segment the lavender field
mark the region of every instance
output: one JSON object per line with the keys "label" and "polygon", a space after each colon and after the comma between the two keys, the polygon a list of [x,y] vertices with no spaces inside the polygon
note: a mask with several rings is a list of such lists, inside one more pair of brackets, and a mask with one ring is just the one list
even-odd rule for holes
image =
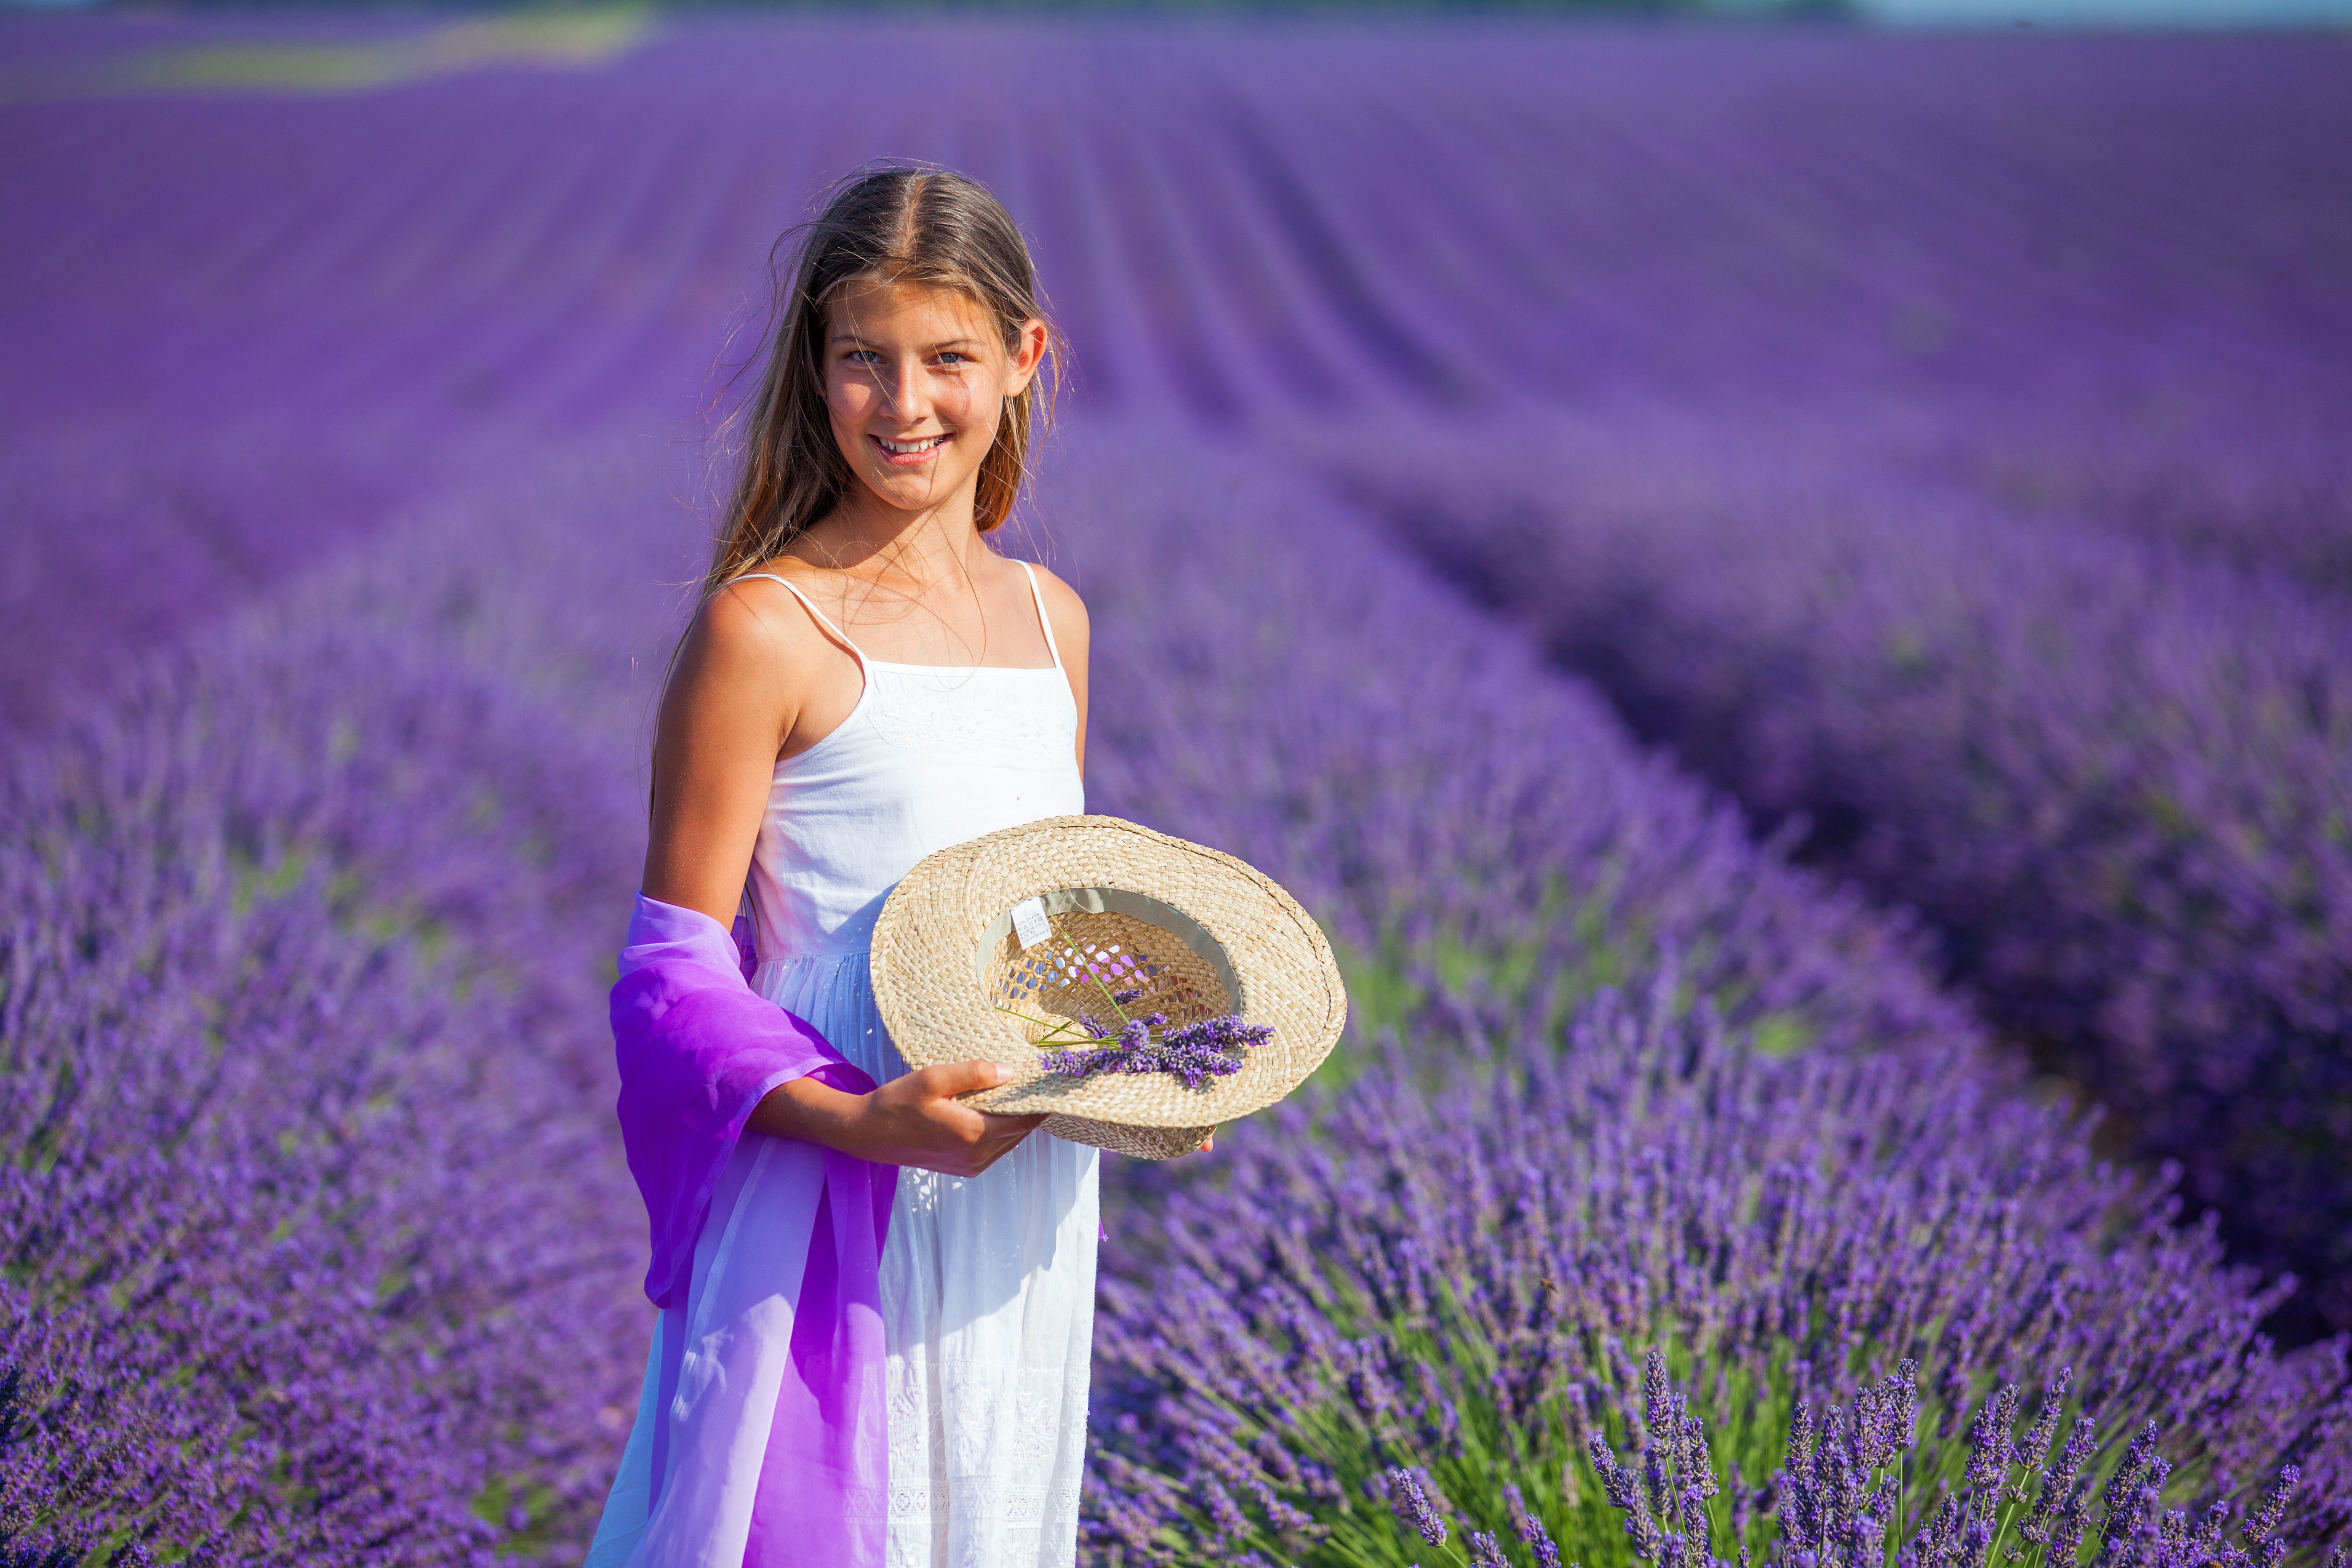
{"label": "lavender field", "polygon": [[1329,931],[1351,983],[1350,1037],[1307,1094],[1220,1137],[1215,1158],[1111,1173],[1086,1552],[1100,1564],[1582,1563],[2317,1568],[2352,1532],[2352,54],[2337,37],[1942,37],[1469,22],[995,23],[569,12],[530,18],[0,16],[0,1049],[1,1564],[573,1563],[617,1460],[648,1335],[638,1201],[621,1160],[602,994],[636,877],[654,682],[698,568],[732,373],[755,339],[769,245],[826,182],[875,157],[938,159],[989,181],[1025,225],[1076,360],[1038,494],[1014,541],[1080,586],[1097,627],[1089,804],[1244,854],[1293,888]]}

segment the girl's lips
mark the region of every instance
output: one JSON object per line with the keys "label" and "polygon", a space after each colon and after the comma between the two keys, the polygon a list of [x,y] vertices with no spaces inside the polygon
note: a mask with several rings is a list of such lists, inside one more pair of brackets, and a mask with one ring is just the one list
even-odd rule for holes
{"label": "girl's lips", "polygon": [[869,433],[868,438],[884,462],[891,467],[912,468],[922,466],[932,460],[951,437],[944,432],[909,441],[890,441]]}

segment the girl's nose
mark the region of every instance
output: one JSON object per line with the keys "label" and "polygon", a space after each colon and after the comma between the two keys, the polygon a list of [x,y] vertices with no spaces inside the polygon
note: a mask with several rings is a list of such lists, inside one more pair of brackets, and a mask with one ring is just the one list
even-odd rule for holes
{"label": "girl's nose", "polygon": [[896,363],[885,374],[883,390],[892,413],[902,419],[920,417],[929,412],[928,384],[919,363],[911,360]]}

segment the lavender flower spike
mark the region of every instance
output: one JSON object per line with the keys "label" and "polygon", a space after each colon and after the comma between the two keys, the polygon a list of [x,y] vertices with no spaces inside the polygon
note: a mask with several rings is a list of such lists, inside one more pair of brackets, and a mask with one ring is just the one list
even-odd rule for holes
{"label": "lavender flower spike", "polygon": [[1213,1078],[1238,1072],[1249,1049],[1272,1037],[1271,1026],[1247,1024],[1237,1015],[1201,1020],[1153,1037],[1152,1030],[1166,1028],[1166,1015],[1157,1012],[1125,1023],[1114,1036],[1089,1018],[1083,1020],[1089,1033],[1105,1043],[1099,1047],[1049,1050],[1040,1059],[1048,1073],[1084,1078],[1105,1072],[1163,1072],[1181,1079],[1188,1089],[1198,1091]]}
{"label": "lavender flower spike", "polygon": [[1561,1559],[1558,1547],[1551,1540],[1543,1523],[1527,1508],[1523,1495],[1516,1484],[1506,1480],[1500,1489],[1513,1529],[1522,1542],[1531,1548],[1538,1568],[1560,1568]]}
{"label": "lavender flower spike", "polygon": [[1474,1531],[1468,1536],[1471,1568],[1513,1568],[1504,1552],[1498,1536],[1493,1533]]}
{"label": "lavender flower spike", "polygon": [[1413,1526],[1428,1544],[1443,1547],[1448,1537],[1448,1525],[1431,1502],[1418,1477],[1412,1470],[1402,1468],[1391,1468],[1385,1475],[1390,1500],[1399,1518]]}

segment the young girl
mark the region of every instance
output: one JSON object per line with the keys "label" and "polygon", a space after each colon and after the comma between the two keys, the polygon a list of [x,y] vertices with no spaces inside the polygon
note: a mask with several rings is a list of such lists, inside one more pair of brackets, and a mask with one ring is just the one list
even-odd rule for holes
{"label": "young girl", "polygon": [[[1075,1557],[1097,1238],[1097,1153],[955,1099],[1002,1078],[987,1062],[908,1073],[878,1023],[866,965],[871,927],[892,885],[929,852],[1009,826],[1081,810],[1088,619],[1077,595],[1043,568],[999,556],[984,539],[1011,512],[1024,470],[1052,343],[1017,227],[984,188],[952,173],[892,168],[844,187],[806,237],[749,423],[746,458],[721,542],[661,706],[644,891],[614,1002],[631,1162],[655,1211],[656,1266],[647,1289],[664,1307],[637,1417],[590,1564],[1068,1565]],[[757,1104],[734,1121],[719,1087],[635,1107],[628,1018],[679,1019],[731,980],[706,955],[691,985],[624,994],[661,954],[707,953],[747,891],[762,1016],[724,1014],[772,1044],[802,1020],[814,1031],[741,1068],[745,1045],[704,1019],[697,1042],[721,1083],[752,1082]],[[660,1177],[668,1121],[713,1115],[725,1124]],[[868,1396],[856,1321],[878,1315],[878,1396]],[[861,1217],[869,1197],[886,1221],[877,1255]]]}

